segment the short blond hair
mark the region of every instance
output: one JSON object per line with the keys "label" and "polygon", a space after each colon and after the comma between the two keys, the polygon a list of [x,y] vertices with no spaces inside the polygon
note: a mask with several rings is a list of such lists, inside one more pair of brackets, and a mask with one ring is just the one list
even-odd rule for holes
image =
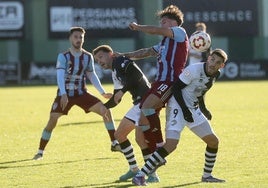
{"label": "short blond hair", "polygon": [[195,24],[195,28],[198,29],[196,28],[200,28],[204,31],[206,31],[207,28],[205,23],[201,22],[199,22]]}
{"label": "short blond hair", "polygon": [[93,56],[94,55],[96,55],[99,51],[108,52],[112,52],[113,54],[113,49],[108,45],[101,45],[97,47],[92,51]]}

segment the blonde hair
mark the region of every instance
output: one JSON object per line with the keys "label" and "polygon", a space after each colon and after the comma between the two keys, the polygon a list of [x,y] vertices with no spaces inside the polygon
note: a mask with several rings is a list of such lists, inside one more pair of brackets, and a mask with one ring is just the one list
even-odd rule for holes
{"label": "blonde hair", "polygon": [[108,45],[101,45],[99,46],[92,51],[93,56],[94,55],[98,53],[99,51],[108,52],[112,52],[113,54],[113,49]]}
{"label": "blonde hair", "polygon": [[206,31],[206,27],[207,28],[205,23],[201,22],[199,22],[195,24],[196,29],[199,28],[203,29],[202,30],[202,31]]}

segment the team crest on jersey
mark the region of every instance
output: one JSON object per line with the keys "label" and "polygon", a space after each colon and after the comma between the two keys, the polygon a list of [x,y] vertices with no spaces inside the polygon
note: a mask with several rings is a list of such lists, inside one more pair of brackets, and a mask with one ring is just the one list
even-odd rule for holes
{"label": "team crest on jersey", "polygon": [[124,68],[126,64],[128,61],[129,60],[124,60],[124,61],[121,65],[122,68]]}

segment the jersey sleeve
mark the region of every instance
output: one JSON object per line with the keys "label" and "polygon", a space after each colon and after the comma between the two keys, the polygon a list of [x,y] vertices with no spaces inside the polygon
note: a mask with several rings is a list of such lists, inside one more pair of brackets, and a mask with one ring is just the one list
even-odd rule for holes
{"label": "jersey sleeve", "polygon": [[67,62],[65,61],[67,61],[65,57],[61,52],[60,54],[58,54],[56,66],[56,69],[66,69],[66,66]]}
{"label": "jersey sleeve", "polygon": [[187,85],[188,85],[190,84],[192,80],[194,75],[193,75],[194,73],[192,67],[194,66],[190,65],[189,66],[185,68],[181,74],[179,75],[179,79],[184,83]]}
{"label": "jersey sleeve", "polygon": [[94,59],[92,55],[90,54],[88,54],[88,62],[89,62],[87,67],[86,70],[86,71],[91,72],[95,72]]}
{"label": "jersey sleeve", "polygon": [[65,71],[65,70],[59,68],[56,72],[57,72],[57,84],[60,91],[60,96],[63,96],[61,95],[66,94],[65,83],[64,75]]}
{"label": "jersey sleeve", "polygon": [[104,94],[105,92],[104,88],[103,88],[101,83],[98,77],[95,72],[96,71],[91,71],[93,72],[87,72],[87,76],[90,81],[94,87],[98,90],[100,94]]}
{"label": "jersey sleeve", "polygon": [[174,40],[178,42],[184,42],[187,36],[185,29],[181,27],[171,27],[171,29],[173,32],[174,36]]}

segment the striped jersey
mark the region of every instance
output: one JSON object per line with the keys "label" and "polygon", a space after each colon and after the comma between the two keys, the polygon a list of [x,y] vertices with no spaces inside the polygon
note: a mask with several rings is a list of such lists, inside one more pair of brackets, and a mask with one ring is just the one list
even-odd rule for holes
{"label": "striped jersey", "polygon": [[[69,50],[63,53],[59,53],[57,60],[57,64],[56,67],[58,69],[64,69],[65,71],[64,79],[65,81],[65,88],[67,93],[70,97],[84,94],[86,91],[86,72],[91,72],[95,71],[94,66],[94,62],[92,54],[84,50],[82,52],[80,55],[74,56]],[[57,94],[60,95],[59,88]]]}
{"label": "striped jersey", "polygon": [[157,67],[158,71],[156,76],[155,81],[169,81],[173,82],[177,80],[179,75],[182,71],[186,63],[187,58],[188,54],[188,37],[184,28],[180,27],[176,26],[178,27],[171,27],[173,34],[174,38],[173,39],[166,37],[163,38],[161,42],[157,45],[153,46],[153,48],[158,54],[157,61]]}

